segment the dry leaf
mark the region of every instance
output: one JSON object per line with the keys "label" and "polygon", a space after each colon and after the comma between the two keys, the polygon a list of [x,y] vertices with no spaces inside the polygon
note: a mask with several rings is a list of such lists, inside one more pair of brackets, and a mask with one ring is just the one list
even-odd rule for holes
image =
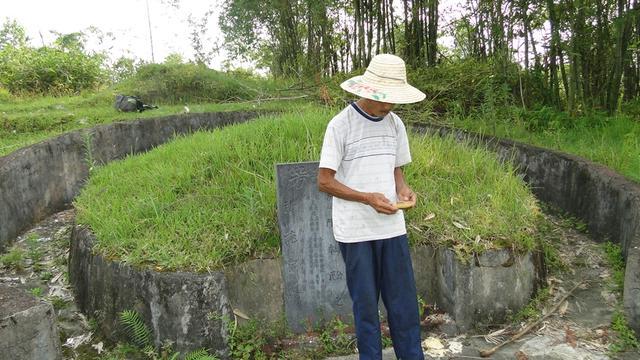
{"label": "dry leaf", "polygon": [[462,224],[458,222],[454,221],[452,221],[453,225],[458,228],[461,229],[470,230],[470,228],[469,227]]}
{"label": "dry leaf", "polygon": [[574,348],[576,347],[576,340],[577,340],[575,332],[572,330],[567,326],[565,328],[565,340],[567,344]]}
{"label": "dry leaf", "polygon": [[233,312],[236,316],[246,320],[248,320],[250,319],[249,316],[242,312],[241,310],[237,309],[233,309]]}
{"label": "dry leaf", "polygon": [[100,355],[104,350],[104,346],[103,342],[98,342],[100,343],[90,345],[97,351],[98,355]]}
{"label": "dry leaf", "polygon": [[426,350],[432,349],[435,350],[439,350],[444,349],[444,345],[442,343],[439,338],[433,337],[429,337],[423,341],[422,344],[422,348]]}
{"label": "dry leaf", "polygon": [[561,305],[558,310],[559,315],[563,316],[564,315],[566,314],[568,307],[568,301],[564,301]]}
{"label": "dry leaf", "polygon": [[428,221],[436,217],[435,213],[429,213],[424,219],[424,221]]}
{"label": "dry leaf", "polygon": [[515,353],[515,356],[516,360],[528,360],[528,356],[522,351],[519,351]]}

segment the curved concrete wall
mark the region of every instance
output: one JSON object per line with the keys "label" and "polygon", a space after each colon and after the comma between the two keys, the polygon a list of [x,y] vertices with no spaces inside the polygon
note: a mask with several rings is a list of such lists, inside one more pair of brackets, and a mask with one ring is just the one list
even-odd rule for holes
{"label": "curved concrete wall", "polygon": [[131,266],[106,259],[92,252],[95,237],[87,228],[75,226],[72,233],[69,261],[70,279],[75,291],[75,298],[81,311],[97,319],[102,333],[116,340],[121,332],[119,313],[125,310],[135,310],[142,316],[152,331],[154,344],[159,348],[164,340],[174,341],[174,349],[183,353],[201,348],[208,349],[223,358],[228,358],[227,337],[228,331],[226,326],[233,318],[231,306],[227,296],[226,279],[222,272],[213,272],[205,274],[178,272],[158,272],[148,269],[137,269]]}
{"label": "curved concrete wall", "polygon": [[510,161],[515,164],[537,198],[555,206],[585,221],[593,239],[599,242],[608,240],[621,245],[626,262],[626,267],[623,300],[626,317],[633,329],[640,335],[640,185],[605,167],[594,163],[580,157],[494,137],[475,134],[452,128],[421,125],[413,129],[417,131],[441,135],[453,135],[456,139],[483,145],[496,152],[503,161]]}
{"label": "curved concrete wall", "polygon": [[[178,351],[186,352],[200,348],[211,349],[224,358],[227,354],[227,322],[220,319],[234,320],[233,312],[240,316],[259,320],[263,324],[274,323],[284,318],[284,297],[281,259],[265,259],[253,260],[226,270],[204,274],[180,272],[157,272],[149,268],[138,269],[128,265],[106,259],[92,250],[96,238],[85,226],[75,226],[72,234],[69,267],[70,280],[74,287],[76,300],[82,312],[97,318],[102,333],[116,341],[119,333],[119,313],[124,310],[134,309],[145,318],[145,323],[151,324],[156,346],[160,347],[163,340],[172,340]],[[427,246],[412,248],[411,254],[418,294],[430,304],[436,304],[454,317],[457,331],[466,331],[505,321],[508,314],[517,312],[529,302],[541,280],[542,265],[533,253],[518,255],[509,250],[495,250],[476,257],[469,264],[461,262],[452,250]],[[506,291],[511,295],[504,297]]]}
{"label": "curved concrete wall", "polygon": [[[91,157],[98,163],[105,163],[132,153],[142,152],[167,141],[176,135],[202,129],[208,129],[254,118],[258,113],[213,113],[174,116],[99,126],[92,129],[75,131],[17,151],[0,159],[0,252],[20,232],[39,219],[68,206],[80,189],[88,175],[87,156],[87,144],[91,144]],[[491,137],[474,135],[458,130],[436,127],[419,127],[418,131],[446,134],[453,133],[458,139],[479,141],[498,153],[501,158],[514,161],[538,198],[555,205],[585,220],[596,240],[601,241],[607,238],[622,245],[627,264],[624,299],[626,315],[632,327],[640,334],[640,186],[608,169],[578,157]]]}
{"label": "curved concrete wall", "polygon": [[2,252],[17,235],[35,222],[68,206],[80,190],[88,174],[88,157],[99,164],[144,151],[170,140],[176,135],[188,133],[203,129],[209,129],[248,120],[257,116],[258,112],[222,112],[218,113],[180,115],[109,124],[71,132],[16,151],[6,156],[0,158],[0,252]]}

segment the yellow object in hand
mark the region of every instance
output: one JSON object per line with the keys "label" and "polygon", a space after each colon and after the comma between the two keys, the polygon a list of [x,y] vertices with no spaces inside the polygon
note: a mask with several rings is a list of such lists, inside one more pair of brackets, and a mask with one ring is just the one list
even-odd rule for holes
{"label": "yellow object in hand", "polygon": [[399,209],[406,209],[412,207],[412,202],[402,201],[395,204],[395,206]]}

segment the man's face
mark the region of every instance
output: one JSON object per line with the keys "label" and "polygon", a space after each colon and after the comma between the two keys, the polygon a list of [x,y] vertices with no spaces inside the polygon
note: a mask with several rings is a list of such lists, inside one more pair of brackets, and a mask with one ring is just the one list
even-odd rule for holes
{"label": "man's face", "polygon": [[378,117],[383,117],[387,115],[393,109],[394,105],[394,104],[372,100],[368,100],[370,101],[370,111],[371,111],[370,115]]}

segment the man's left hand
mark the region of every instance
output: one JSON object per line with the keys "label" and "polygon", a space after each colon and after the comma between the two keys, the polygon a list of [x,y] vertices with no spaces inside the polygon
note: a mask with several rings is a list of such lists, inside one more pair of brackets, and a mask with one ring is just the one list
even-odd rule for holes
{"label": "man's left hand", "polygon": [[406,202],[410,204],[409,208],[413,208],[415,206],[416,202],[416,197],[417,199],[415,192],[408,187],[403,187],[398,193],[398,197],[399,201]]}

